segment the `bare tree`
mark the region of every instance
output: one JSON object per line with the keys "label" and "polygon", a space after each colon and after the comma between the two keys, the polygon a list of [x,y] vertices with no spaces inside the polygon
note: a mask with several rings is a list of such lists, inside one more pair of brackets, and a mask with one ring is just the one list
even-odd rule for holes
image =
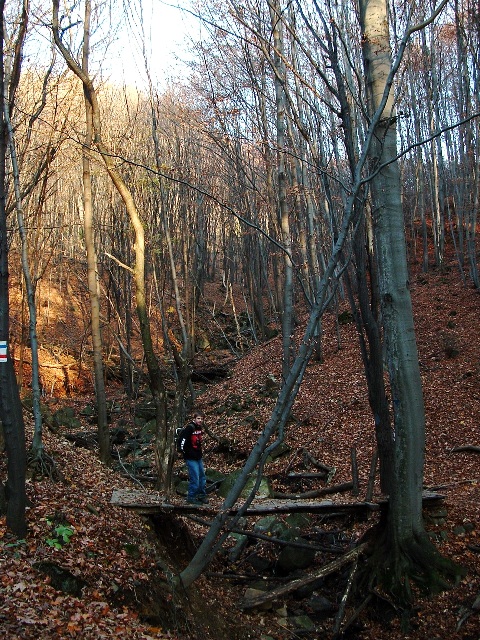
{"label": "bare tree", "polygon": [[[101,330],[99,289],[97,261],[93,228],[93,203],[90,155],[93,137],[93,129],[92,106],[87,93],[85,92],[86,137],[82,156],[83,178],[83,203],[85,242],[87,257],[88,285],[89,289],[91,306],[91,321],[94,367],[94,379],[96,400],[99,453],[101,461],[109,466],[111,460],[111,454],[104,379],[103,352]],[[90,0],[86,0],[85,5],[82,62],[82,71],[88,76],[90,37],[91,5]]]}
{"label": "bare tree", "polygon": [[135,236],[135,265],[133,269],[136,291],[136,305],[139,322],[143,348],[149,376],[149,384],[156,409],[157,436],[156,459],[158,476],[157,487],[169,490],[167,470],[163,464],[163,449],[167,443],[166,392],[158,360],[154,351],[147,307],[145,283],[145,231],[131,192],[127,186],[116,165],[112,154],[102,137],[101,116],[96,89],[89,74],[84,71],[63,41],[59,21],[59,0],[53,0],[53,17],[52,26],[55,43],[71,71],[81,80],[86,98],[90,104],[91,108],[95,145],[104,163],[108,173],[126,208]]}
{"label": "bare tree", "polygon": [[2,18],[0,45],[0,119],[1,126],[0,137],[0,350],[0,418],[3,428],[5,445],[7,456],[7,479],[5,487],[7,526],[19,537],[24,537],[27,529],[25,516],[26,498],[25,484],[26,464],[25,431],[21,403],[10,348],[9,322],[8,255],[7,223],[5,201],[6,188],[5,179],[6,155],[8,136],[5,116],[4,63],[4,18],[5,2],[0,0],[0,14]]}
{"label": "bare tree", "polygon": [[[396,118],[392,85],[395,68],[391,59],[389,24],[386,0],[360,0],[360,10],[369,112],[375,125],[374,135],[369,152],[373,209],[374,238],[379,279],[380,298],[394,420],[394,480],[390,489],[390,501],[384,542],[376,547],[374,574],[378,573],[383,587],[393,594],[401,605],[409,607],[412,596],[410,581],[418,581],[428,592],[434,592],[446,586],[461,574],[459,568],[441,557],[425,531],[422,514],[425,419],[421,380],[412,311],[406,255],[399,168],[396,158]],[[395,63],[398,68],[399,57],[411,33],[426,26],[422,24],[409,28],[403,39]],[[434,20],[440,9],[429,20]]]}

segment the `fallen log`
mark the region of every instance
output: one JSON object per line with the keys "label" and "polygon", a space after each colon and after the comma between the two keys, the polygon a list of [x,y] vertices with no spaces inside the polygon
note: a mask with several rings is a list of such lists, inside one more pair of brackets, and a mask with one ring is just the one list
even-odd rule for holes
{"label": "fallen log", "polygon": [[[190,513],[211,514],[216,514],[221,505],[215,506],[211,504],[203,505],[193,505],[184,502],[180,503],[168,502],[165,496],[157,492],[131,489],[129,490],[113,490],[110,503],[114,505],[133,510],[144,515],[151,515],[163,513],[177,513],[181,515]],[[317,501],[264,499],[253,503],[243,515],[248,516],[254,516],[275,513],[326,513],[335,512],[342,513],[378,511],[380,507],[377,503],[353,502],[336,503],[330,500]],[[230,508],[227,512],[231,515],[235,515],[242,506],[241,505]]]}
{"label": "fallen log", "polygon": [[319,497],[325,495],[344,492],[352,490],[354,486],[354,482],[348,482],[341,484],[301,493],[299,494],[287,494],[279,492],[273,492],[273,497],[279,499],[296,500],[303,499],[307,499]]}
{"label": "fallen log", "polygon": [[326,472],[291,472],[287,474],[287,479],[322,479],[326,478],[327,474]]}
{"label": "fallen log", "polygon": [[[389,499],[385,498],[377,502],[335,502],[331,500],[325,500],[263,499],[253,502],[243,515],[248,516],[254,516],[275,513],[313,513],[345,515],[349,513],[365,513],[377,511],[387,508]],[[113,490],[110,503],[117,506],[133,510],[144,515],[152,515],[164,513],[173,513],[186,514],[193,513],[216,514],[222,505],[194,505],[183,502],[179,503],[171,502],[172,498],[153,491],[129,489],[130,490]],[[430,491],[424,491],[422,496],[424,507],[440,502],[445,499],[443,495]],[[242,506],[238,505],[227,510],[230,515],[236,515]]]}
{"label": "fallen log", "polygon": [[351,550],[344,555],[305,577],[297,579],[270,591],[265,592],[252,598],[246,598],[240,602],[239,607],[243,609],[249,609],[257,607],[269,602],[277,600],[281,597],[317,580],[319,578],[324,577],[333,573],[345,565],[353,561],[363,553],[368,543],[364,543]]}

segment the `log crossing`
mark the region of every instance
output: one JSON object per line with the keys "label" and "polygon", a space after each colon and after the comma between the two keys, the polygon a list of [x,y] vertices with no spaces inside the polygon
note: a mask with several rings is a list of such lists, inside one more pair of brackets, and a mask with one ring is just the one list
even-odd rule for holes
{"label": "log crossing", "polygon": [[[250,516],[258,516],[273,513],[334,513],[345,514],[349,513],[366,514],[380,510],[382,506],[387,504],[386,500],[375,502],[357,502],[325,500],[288,500],[260,499],[253,502],[243,515]],[[110,503],[113,505],[131,510],[143,515],[153,515],[171,513],[181,514],[200,513],[214,515],[220,510],[221,504],[194,505],[188,504],[184,500],[177,502],[173,499],[167,499],[160,492],[130,489],[126,490],[117,489],[113,491]],[[437,493],[424,491],[423,496],[424,506],[436,504],[444,499],[443,495]],[[241,504],[227,510],[230,515],[234,515],[241,509]]]}

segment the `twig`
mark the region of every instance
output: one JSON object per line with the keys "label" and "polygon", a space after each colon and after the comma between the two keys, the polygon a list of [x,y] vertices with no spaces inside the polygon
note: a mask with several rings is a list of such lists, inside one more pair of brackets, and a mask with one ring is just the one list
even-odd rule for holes
{"label": "twig", "polygon": [[358,556],[357,556],[351,570],[345,591],[342,597],[336,618],[335,624],[333,630],[333,637],[336,638],[338,637],[344,615],[346,605],[348,598],[353,582],[354,577],[358,567]]}
{"label": "twig", "polygon": [[480,479],[475,478],[473,479],[468,479],[457,481],[452,482],[444,484],[429,486],[424,489],[428,491],[433,491],[442,490],[454,487],[459,485],[466,484],[476,484],[480,482]]}
{"label": "twig", "polygon": [[134,269],[120,261],[120,260],[108,252],[105,251],[105,255],[111,259],[115,262],[120,266],[125,269],[131,273],[134,273]]}
{"label": "twig", "polygon": [[146,491],[146,489],[144,485],[134,476],[128,471],[123,463],[119,452],[117,447],[113,447],[117,455],[120,465],[126,474],[128,476],[144,490]]}

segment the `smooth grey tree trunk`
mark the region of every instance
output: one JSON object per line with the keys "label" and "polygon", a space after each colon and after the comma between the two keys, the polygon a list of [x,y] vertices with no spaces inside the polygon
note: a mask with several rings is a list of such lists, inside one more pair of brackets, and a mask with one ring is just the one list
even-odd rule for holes
{"label": "smooth grey tree trunk", "polygon": [[385,91],[390,91],[370,149],[371,170],[377,171],[371,182],[373,224],[383,325],[393,409],[395,439],[394,482],[390,499],[390,525],[395,538],[399,540],[417,533],[423,533],[422,500],[425,419],[421,380],[416,343],[407,266],[399,166],[396,160],[396,126],[392,90],[386,84],[391,65],[387,10],[386,0],[361,0],[361,24],[364,35],[363,49],[370,113],[375,113],[380,106]]}
{"label": "smooth grey tree trunk", "polygon": [[374,237],[379,281],[380,299],[394,423],[394,481],[391,489],[385,541],[388,551],[381,547],[380,570],[382,584],[403,604],[408,605],[411,599],[410,578],[422,582],[426,589],[433,591],[445,585],[444,578],[437,571],[442,567],[451,575],[425,532],[422,513],[422,498],[425,438],[425,415],[407,266],[399,166],[396,157],[396,118],[393,101],[393,88],[387,84],[391,69],[388,18],[386,0],[360,0],[360,15],[363,38],[363,50],[370,114],[381,113],[370,149],[370,169],[374,172],[371,182]]}

